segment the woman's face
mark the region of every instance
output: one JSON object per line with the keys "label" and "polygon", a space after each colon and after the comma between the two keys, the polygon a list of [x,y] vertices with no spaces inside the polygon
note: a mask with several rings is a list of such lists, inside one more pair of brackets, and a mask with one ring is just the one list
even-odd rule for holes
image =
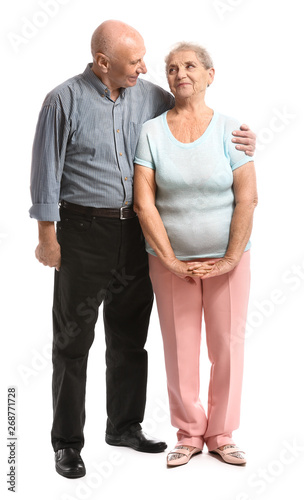
{"label": "woman's face", "polygon": [[200,94],[204,95],[207,85],[212,83],[214,76],[214,70],[213,68],[206,70],[193,51],[181,51],[173,54],[168,62],[167,77],[170,89],[174,96],[178,98],[188,98]]}

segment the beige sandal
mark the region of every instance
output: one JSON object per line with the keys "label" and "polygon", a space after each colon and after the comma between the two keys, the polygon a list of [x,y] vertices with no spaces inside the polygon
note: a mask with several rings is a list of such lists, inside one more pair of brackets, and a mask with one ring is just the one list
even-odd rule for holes
{"label": "beige sandal", "polygon": [[190,449],[189,447],[185,446],[176,446],[173,450],[168,453],[167,458],[167,466],[169,467],[173,467],[182,465],[187,464],[192,456],[201,453],[202,449],[196,448]]}
{"label": "beige sandal", "polygon": [[239,449],[236,445],[232,444],[228,444],[221,450],[220,448],[210,451],[210,453],[214,453],[220,455],[223,460],[227,463],[235,465],[242,465],[246,464],[246,459],[244,456],[245,452]]}

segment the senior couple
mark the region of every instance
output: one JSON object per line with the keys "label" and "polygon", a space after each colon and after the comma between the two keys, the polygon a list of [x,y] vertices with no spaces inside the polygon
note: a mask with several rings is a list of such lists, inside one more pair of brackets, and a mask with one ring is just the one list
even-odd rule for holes
{"label": "senior couple", "polygon": [[[214,80],[214,68],[210,56],[204,48],[190,43],[180,43],[166,57],[166,74],[172,95],[150,82],[137,78],[147,70],[144,61],[145,49],[142,37],[135,29],[119,21],[103,22],[95,31],[92,38],[93,63],[88,65],[83,73],[63,83],[48,94],[40,112],[34,142],[31,181],[32,206],[29,215],[38,220],[39,240],[35,255],[40,262],[55,269],[53,312],[53,423],[51,435],[57,473],[69,478],[83,477],[87,471],[80,454],[84,443],[86,368],[99,310],[102,303],[106,345],[107,418],[105,439],[109,445],[130,447],[141,452],[155,453],[165,451],[167,445],[146,435],[141,428],[145,409],[147,374],[147,355],[145,345],[154,291],[156,298],[164,346],[168,390],[172,425],[178,429],[176,447],[167,455],[167,466],[177,466],[187,463],[193,455],[200,453],[204,446],[230,464],[245,464],[245,455],[234,443],[232,433],[239,425],[243,362],[244,336],[250,277],[250,237],[254,210],[257,200],[254,166],[252,159],[255,141],[253,133],[234,119],[209,108],[205,102],[206,89]],[[199,399],[199,359],[202,313],[205,321],[208,352],[211,364],[208,407],[206,412]]]}

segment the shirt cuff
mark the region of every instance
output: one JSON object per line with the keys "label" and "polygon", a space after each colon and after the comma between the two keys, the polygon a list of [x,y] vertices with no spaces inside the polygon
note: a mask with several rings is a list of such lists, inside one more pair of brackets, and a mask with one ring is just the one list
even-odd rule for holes
{"label": "shirt cuff", "polygon": [[59,205],[57,204],[33,204],[29,211],[30,217],[36,219],[40,221],[60,221]]}
{"label": "shirt cuff", "polygon": [[134,162],[135,163],[149,168],[155,170],[155,166],[151,162],[144,160],[140,159],[137,157],[135,157]]}
{"label": "shirt cuff", "polygon": [[246,155],[246,157],[240,160],[231,167],[233,171],[238,168],[247,163],[251,161],[255,161],[255,158]]}

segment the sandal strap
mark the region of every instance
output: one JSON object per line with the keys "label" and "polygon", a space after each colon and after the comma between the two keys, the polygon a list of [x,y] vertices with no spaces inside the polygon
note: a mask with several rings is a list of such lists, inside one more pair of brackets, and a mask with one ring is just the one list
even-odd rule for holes
{"label": "sandal strap", "polygon": [[168,455],[173,454],[181,454],[187,456],[189,456],[191,452],[189,449],[183,448],[174,448],[173,450],[168,453]]}
{"label": "sandal strap", "polygon": [[[246,453],[236,446],[232,445],[222,450],[218,450],[218,452],[222,453],[224,455],[229,455],[233,453],[241,453],[245,454]],[[216,451],[215,449],[214,451]]]}

